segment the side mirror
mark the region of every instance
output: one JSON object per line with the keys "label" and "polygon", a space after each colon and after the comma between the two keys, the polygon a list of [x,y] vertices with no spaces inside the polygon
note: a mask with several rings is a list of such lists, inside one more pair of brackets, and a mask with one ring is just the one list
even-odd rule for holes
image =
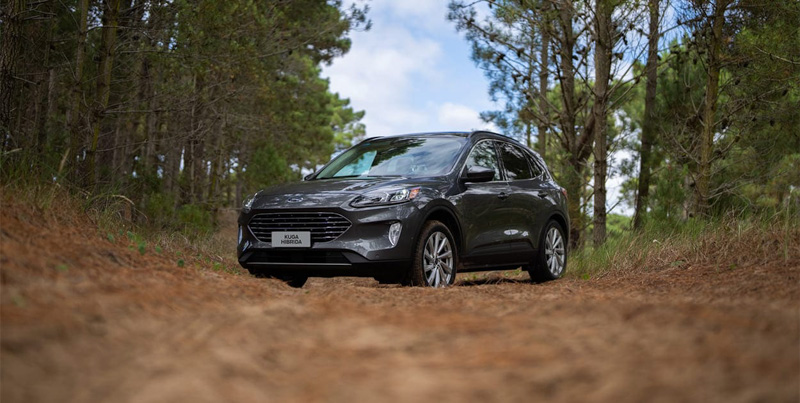
{"label": "side mirror", "polygon": [[470,167],[463,178],[463,182],[471,182],[475,183],[484,182],[488,182],[494,179],[495,174],[495,170],[493,169],[481,166],[474,166]]}
{"label": "side mirror", "polygon": [[309,174],[303,177],[303,181],[307,181],[311,179],[314,175],[314,173],[310,173],[312,174]]}

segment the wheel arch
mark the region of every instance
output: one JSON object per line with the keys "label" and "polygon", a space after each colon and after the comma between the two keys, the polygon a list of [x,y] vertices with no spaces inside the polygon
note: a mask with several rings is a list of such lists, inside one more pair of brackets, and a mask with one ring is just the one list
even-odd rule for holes
{"label": "wheel arch", "polygon": [[461,253],[463,243],[461,226],[459,221],[453,211],[444,206],[435,206],[427,214],[425,218],[425,222],[432,220],[436,220],[441,222],[447,226],[453,234],[454,239],[456,243],[457,250]]}
{"label": "wheel arch", "polygon": [[548,219],[545,224],[551,220],[557,222],[561,227],[563,231],[563,235],[565,239],[566,244],[569,245],[569,234],[570,230],[569,229],[568,222],[564,216],[559,213],[553,213]]}

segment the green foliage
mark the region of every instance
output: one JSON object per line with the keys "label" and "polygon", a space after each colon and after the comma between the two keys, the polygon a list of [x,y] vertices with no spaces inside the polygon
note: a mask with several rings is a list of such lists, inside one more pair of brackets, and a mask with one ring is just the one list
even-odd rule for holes
{"label": "green foliage", "polygon": [[[161,1],[143,0],[122,9],[117,25],[100,27],[107,11],[103,2],[88,2],[87,18],[81,22],[80,2],[23,2],[24,14],[37,17],[22,19],[23,44],[15,62],[27,78],[10,97],[16,124],[0,144],[0,178],[5,185],[15,181],[53,183],[85,196],[90,209],[111,206],[107,221],[121,215],[133,224],[144,224],[157,228],[207,232],[212,225],[209,212],[226,205],[238,207],[240,190],[298,179],[301,168],[312,168],[328,160],[333,150],[364,135],[363,113],[352,110],[348,100],[330,92],[327,80],[321,77],[321,66],[350,50],[349,31],[369,28],[366,5],[344,6],[341,1],[298,0],[277,2],[190,0]],[[100,61],[112,56],[101,53],[107,33],[113,31],[117,38],[109,86],[96,79],[101,73]],[[96,152],[86,153],[96,145],[87,143],[86,133],[100,127]],[[90,169],[89,160],[96,161],[97,171]],[[87,24],[86,35],[81,35],[80,25]],[[54,199],[42,198],[44,208]]]}
{"label": "green foliage", "polygon": [[295,180],[299,178],[299,172],[294,172],[288,165],[286,161],[283,157],[276,149],[269,145],[264,145],[255,150],[247,167],[243,174],[243,178],[247,191],[246,193],[250,193],[271,185],[287,182],[291,180]]}
{"label": "green foliage", "polygon": [[[729,216],[710,219],[690,219],[682,222],[649,220],[641,231],[627,231],[611,238],[601,247],[586,247],[572,252],[567,275],[572,277],[586,279],[599,276],[609,272],[621,273],[648,270],[662,270],[679,269],[698,264],[722,264],[730,269],[739,265],[736,260],[742,248],[746,248],[748,258],[757,260],[760,265],[767,259],[789,261],[793,253],[798,253],[796,240],[800,233],[800,211],[790,212],[785,210],[779,215],[755,215]],[[775,255],[776,245],[781,249],[781,255]]]}
{"label": "green foliage", "polygon": [[631,217],[626,216],[618,214],[607,214],[607,234],[608,238],[615,238],[620,237],[631,229]]}
{"label": "green foliage", "polygon": [[208,234],[212,232],[213,228],[213,218],[212,213],[200,206],[189,204],[187,204],[180,207],[178,211],[178,223],[182,228],[183,232],[188,234],[199,235]]}
{"label": "green foliage", "polygon": [[363,139],[366,133],[366,126],[359,121],[365,116],[365,111],[354,111],[350,105],[349,99],[341,99],[338,94],[331,94],[331,105],[333,108],[333,115],[331,120],[331,124],[334,134],[334,145],[336,151],[341,151],[347,148]]}

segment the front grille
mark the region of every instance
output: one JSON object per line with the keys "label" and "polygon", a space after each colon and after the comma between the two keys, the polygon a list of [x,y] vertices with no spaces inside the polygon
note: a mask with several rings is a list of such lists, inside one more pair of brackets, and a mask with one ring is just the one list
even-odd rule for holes
{"label": "front grille", "polygon": [[312,242],[327,242],[337,238],[351,226],[351,222],[339,214],[327,212],[294,212],[292,213],[259,213],[252,217],[248,225],[252,233],[262,242],[271,242],[272,231],[310,231]]}

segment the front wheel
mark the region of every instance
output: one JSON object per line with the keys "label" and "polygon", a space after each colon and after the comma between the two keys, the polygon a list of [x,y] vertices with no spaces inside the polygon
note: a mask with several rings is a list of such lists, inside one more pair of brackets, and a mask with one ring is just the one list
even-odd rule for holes
{"label": "front wheel", "polygon": [[280,276],[277,276],[269,272],[257,269],[247,268],[247,269],[253,277],[260,278],[276,278],[281,280],[291,287],[296,288],[302,288],[309,278],[306,276],[288,276],[284,275]]}
{"label": "front wheel", "polygon": [[456,277],[457,253],[455,242],[449,229],[442,223],[438,221],[427,221],[424,226],[417,242],[413,263],[410,274],[411,285],[433,287],[437,288],[452,285]]}
{"label": "front wheel", "polygon": [[288,285],[293,288],[302,288],[309,278],[306,276],[283,276],[278,278],[282,280]]}
{"label": "front wheel", "polygon": [[560,278],[566,270],[567,260],[567,247],[563,229],[560,224],[555,221],[549,221],[545,228],[544,235],[540,241],[540,245],[532,266],[528,269],[532,281],[537,282],[541,282],[553,280]]}

